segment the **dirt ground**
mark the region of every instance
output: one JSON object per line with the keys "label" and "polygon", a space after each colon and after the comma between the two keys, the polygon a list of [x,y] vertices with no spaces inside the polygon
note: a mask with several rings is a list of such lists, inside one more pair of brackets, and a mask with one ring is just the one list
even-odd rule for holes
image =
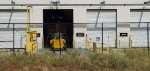
{"label": "dirt ground", "polygon": [[34,65],[30,64],[32,65],[27,65],[23,66],[15,65],[11,64],[13,65],[8,65],[0,64],[0,71],[117,71],[115,69],[109,68],[95,67],[97,66],[93,67],[95,66],[86,68],[81,68],[77,66],[69,66],[59,67],[55,67],[51,65],[46,65],[36,64]]}

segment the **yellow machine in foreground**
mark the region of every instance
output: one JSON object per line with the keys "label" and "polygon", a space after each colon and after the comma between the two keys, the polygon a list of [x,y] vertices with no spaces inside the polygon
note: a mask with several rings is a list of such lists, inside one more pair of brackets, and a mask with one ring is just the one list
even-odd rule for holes
{"label": "yellow machine in foreground", "polygon": [[29,54],[35,54],[37,50],[37,32],[35,31],[29,31],[28,30],[27,35],[26,39],[27,37],[26,42],[26,53]]}
{"label": "yellow machine in foreground", "polygon": [[65,39],[62,38],[63,35],[58,33],[55,33],[53,37],[53,39],[50,39],[50,43],[53,50],[65,49]]}
{"label": "yellow machine in foreground", "polygon": [[36,53],[38,49],[37,44],[37,32],[35,31],[30,30],[29,23],[29,10],[27,5],[27,17],[26,30],[26,40],[25,53],[28,54],[35,54]]}

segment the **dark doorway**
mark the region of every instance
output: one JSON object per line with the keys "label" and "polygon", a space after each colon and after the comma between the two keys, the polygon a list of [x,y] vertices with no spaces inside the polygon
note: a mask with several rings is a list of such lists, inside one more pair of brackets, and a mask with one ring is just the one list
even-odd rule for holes
{"label": "dark doorway", "polygon": [[67,48],[72,48],[73,46],[73,10],[71,9],[44,9],[43,12],[43,20],[44,24],[43,26],[44,42],[44,47],[47,48],[51,48],[50,41],[51,38],[52,40],[52,35],[55,33],[59,32],[63,34],[63,38],[66,40],[66,44]]}

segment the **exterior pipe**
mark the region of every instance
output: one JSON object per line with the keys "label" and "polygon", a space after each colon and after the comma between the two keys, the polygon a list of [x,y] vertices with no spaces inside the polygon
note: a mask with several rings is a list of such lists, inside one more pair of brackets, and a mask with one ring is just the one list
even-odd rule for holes
{"label": "exterior pipe", "polygon": [[[94,6],[125,6],[123,7],[128,6],[150,6],[150,4],[146,4],[142,3],[144,4],[60,4],[57,6],[91,6],[89,7]],[[0,6],[53,6],[55,5],[47,4],[0,4]]]}

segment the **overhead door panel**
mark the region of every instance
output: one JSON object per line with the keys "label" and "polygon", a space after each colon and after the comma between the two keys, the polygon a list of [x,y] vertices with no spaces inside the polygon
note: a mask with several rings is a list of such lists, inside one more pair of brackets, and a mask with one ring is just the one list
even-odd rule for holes
{"label": "overhead door panel", "polygon": [[[104,37],[103,35],[104,45],[104,47],[115,47],[115,35],[116,37],[115,33],[116,33],[115,27],[116,29],[116,11],[114,10],[87,10],[87,23],[91,23],[87,25],[87,31],[88,29],[87,34],[87,36],[90,42],[95,42],[101,46],[102,40],[102,22],[104,27],[103,33]],[[99,16],[98,21],[97,19],[99,13]],[[97,23],[95,22],[97,21]]]}
{"label": "overhead door panel", "polygon": [[[0,10],[0,24],[1,22],[0,27],[1,30],[0,31],[1,36],[0,34],[0,41],[7,41],[5,42],[0,42],[0,46],[1,46],[0,48],[13,48],[13,42],[6,42],[9,41],[13,41],[13,32],[12,27],[13,29],[13,24],[11,23],[26,23],[26,14],[25,10],[21,11],[23,10],[14,10],[13,13],[11,10]],[[15,28],[14,26],[15,30],[15,48],[24,48],[25,44],[25,32],[26,24],[15,24]],[[11,16],[11,11],[12,13],[12,14]],[[1,24],[4,23],[6,24]],[[9,24],[10,23],[12,24]],[[20,30],[21,29],[23,30]]]}
{"label": "overhead door panel", "polygon": [[131,23],[130,27],[131,25],[131,29],[132,43],[132,47],[147,47],[147,28],[146,30],[147,26],[147,23],[142,23],[145,22],[150,22],[150,10],[140,10],[136,9],[138,10],[134,9],[130,11],[130,21],[133,22],[137,22],[135,23]]}

